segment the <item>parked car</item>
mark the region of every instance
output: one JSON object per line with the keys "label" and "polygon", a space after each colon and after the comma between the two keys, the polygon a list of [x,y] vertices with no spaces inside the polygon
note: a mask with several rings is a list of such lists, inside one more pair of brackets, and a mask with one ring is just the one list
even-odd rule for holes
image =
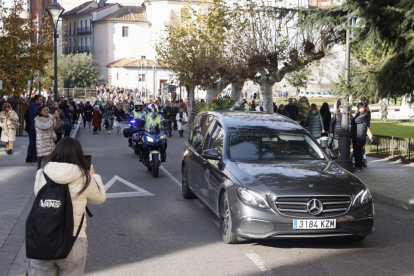
{"label": "parked car", "polygon": [[300,92],[298,95],[298,97],[307,97],[307,96],[306,92]]}
{"label": "parked car", "polygon": [[332,95],[331,95],[326,92],[321,92],[323,98],[324,97],[332,97]]}
{"label": "parked car", "polygon": [[189,139],[185,146],[182,162],[182,196],[187,199],[198,197],[220,220],[222,240],[227,243],[236,243],[244,239],[347,237],[354,240],[362,240],[373,231],[374,219],[374,207],[371,195],[366,186],[356,176],[340,167],[300,125],[284,116],[251,112],[244,113],[232,112],[227,113],[205,112],[197,116],[191,128]]}

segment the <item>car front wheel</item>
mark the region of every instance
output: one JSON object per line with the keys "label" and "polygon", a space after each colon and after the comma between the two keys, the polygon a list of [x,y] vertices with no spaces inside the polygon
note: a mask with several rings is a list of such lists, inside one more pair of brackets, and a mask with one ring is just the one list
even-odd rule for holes
{"label": "car front wheel", "polygon": [[232,232],[232,221],[228,196],[227,192],[224,192],[221,197],[220,210],[220,220],[221,224],[220,225],[222,238],[225,243],[230,244],[234,244],[239,242],[237,235]]}
{"label": "car front wheel", "polygon": [[187,169],[185,165],[182,171],[182,194],[185,199],[192,199],[196,198],[196,197],[192,191],[190,190],[188,180]]}

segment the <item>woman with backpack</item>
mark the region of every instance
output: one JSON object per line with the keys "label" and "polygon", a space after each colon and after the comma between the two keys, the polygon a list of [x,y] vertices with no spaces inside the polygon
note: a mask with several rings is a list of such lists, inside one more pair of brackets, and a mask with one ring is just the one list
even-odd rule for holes
{"label": "woman with backpack", "polygon": [[[47,158],[45,168],[37,171],[34,190],[35,190],[36,197],[43,187],[48,188],[47,183],[62,185],[67,185],[71,200],[73,212],[73,231],[66,233],[75,239],[76,238],[66,258],[52,259],[54,258],[42,258],[42,260],[31,258],[28,263],[28,275],[83,275],[84,269],[86,263],[88,243],[86,233],[86,217],[85,212],[87,203],[96,204],[102,204],[106,199],[105,189],[100,175],[96,174],[93,165],[87,163],[80,143],[75,139],[68,137],[60,141],[51,155]],[[31,256],[36,255],[36,251],[40,254],[50,250],[51,256],[58,251],[51,251],[54,249],[53,244],[48,244],[46,247],[38,248],[34,246],[26,241],[26,248],[30,248],[28,253]],[[36,218],[29,215],[28,221],[31,218],[33,223]],[[42,232],[47,232],[48,229],[38,229]],[[60,219],[72,220],[72,217]]]}
{"label": "woman with backpack", "polygon": [[55,147],[55,141],[57,140],[57,136],[55,132],[55,128],[59,128],[61,125],[61,118],[57,110],[53,115],[49,114],[49,108],[46,106],[41,106],[38,110],[34,119],[35,123],[36,137],[36,146],[38,161],[38,169],[40,169],[43,157],[47,156],[51,154]]}
{"label": "woman with backpack", "polygon": [[305,123],[304,126],[314,138],[318,140],[318,143],[321,136],[321,134],[325,132],[322,117],[315,103],[312,103],[308,111],[308,113],[305,119]]}

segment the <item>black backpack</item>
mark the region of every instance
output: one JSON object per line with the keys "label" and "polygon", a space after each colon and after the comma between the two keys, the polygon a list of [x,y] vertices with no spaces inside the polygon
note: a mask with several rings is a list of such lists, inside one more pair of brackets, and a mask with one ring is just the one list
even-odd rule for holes
{"label": "black backpack", "polygon": [[[68,256],[79,234],[82,227],[85,215],[83,215],[75,237],[73,235],[74,224],[72,203],[68,185],[55,184],[44,172],[47,183],[42,187],[38,193],[26,222],[26,256],[31,259],[50,260],[64,259]],[[86,211],[91,218],[92,215],[86,206]]]}

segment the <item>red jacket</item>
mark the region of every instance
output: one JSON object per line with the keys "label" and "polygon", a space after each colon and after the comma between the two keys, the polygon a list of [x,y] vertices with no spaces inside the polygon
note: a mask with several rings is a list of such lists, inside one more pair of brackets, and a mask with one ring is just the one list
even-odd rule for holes
{"label": "red jacket", "polygon": [[92,126],[97,127],[101,126],[100,125],[100,118],[101,114],[99,110],[95,110],[94,109],[93,114]]}

